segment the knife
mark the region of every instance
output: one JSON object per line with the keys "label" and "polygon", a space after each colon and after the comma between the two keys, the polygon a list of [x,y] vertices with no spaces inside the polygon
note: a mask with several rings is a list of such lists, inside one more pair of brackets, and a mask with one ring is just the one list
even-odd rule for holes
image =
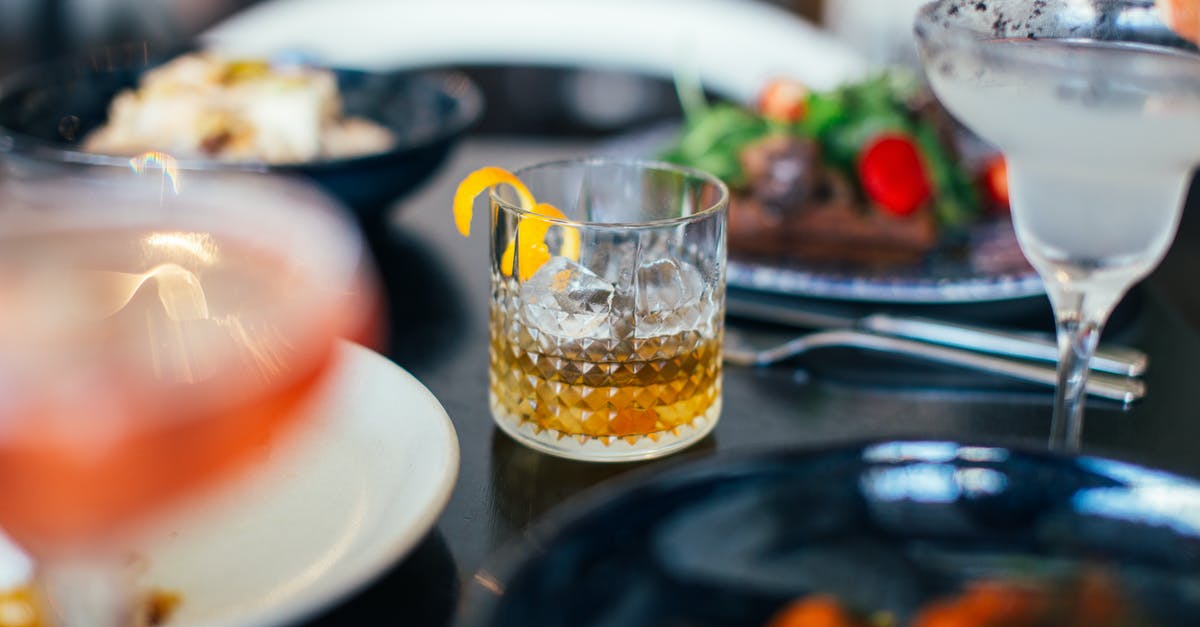
{"label": "knife", "polygon": [[[1009,331],[921,317],[879,313],[857,315],[844,308],[805,303],[772,301],[764,298],[740,295],[731,290],[726,299],[726,314],[757,321],[811,329],[858,329],[892,337],[897,337],[990,354],[1053,363],[1058,361],[1059,350],[1056,340],[1051,336],[1034,332]],[[1142,375],[1148,366],[1148,357],[1144,352],[1130,347],[1103,344],[1097,350],[1090,364],[1092,370],[1134,377]]]}

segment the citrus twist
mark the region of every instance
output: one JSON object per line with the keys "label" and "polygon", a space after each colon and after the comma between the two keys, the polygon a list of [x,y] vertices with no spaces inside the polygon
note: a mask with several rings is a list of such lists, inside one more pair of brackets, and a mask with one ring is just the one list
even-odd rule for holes
{"label": "citrus twist", "polygon": [[513,189],[525,214],[518,223],[516,238],[509,241],[501,257],[500,270],[506,276],[512,276],[515,267],[519,281],[526,281],[552,256],[546,239],[552,227],[562,230],[562,240],[559,255],[578,261],[580,246],[580,236],[578,230],[570,226],[554,224],[550,219],[567,220],[566,216],[554,206],[546,203],[538,203],[525,185],[514,175],[506,170],[496,167],[484,167],[470,173],[459,185],[455,193],[453,209],[456,226],[463,237],[468,236],[476,198],[485,191],[499,185],[507,185]]}

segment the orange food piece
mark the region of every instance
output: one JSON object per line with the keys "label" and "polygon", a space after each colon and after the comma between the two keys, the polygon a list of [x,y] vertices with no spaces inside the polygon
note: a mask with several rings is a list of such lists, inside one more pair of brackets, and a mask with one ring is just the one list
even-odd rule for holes
{"label": "orange food piece", "polygon": [[[475,199],[485,191],[497,185],[506,184],[513,188],[517,195],[522,209],[531,213],[521,218],[518,224],[517,237],[509,242],[501,257],[500,268],[504,275],[511,276],[516,264],[519,280],[524,281],[552,257],[545,239],[553,225],[547,218],[562,220],[568,219],[558,208],[546,203],[537,203],[528,188],[514,175],[506,170],[496,167],[485,167],[472,172],[459,184],[454,197],[453,211],[456,227],[464,237],[469,236]],[[560,226],[564,231],[560,254],[573,260],[578,260],[580,248],[580,236],[578,230],[572,227]]]}
{"label": "orange food piece", "polygon": [[867,623],[859,619],[843,607],[834,597],[827,595],[813,595],[793,602],[774,615],[766,627],[866,627]]}
{"label": "orange food piece", "polygon": [[155,589],[146,594],[142,604],[145,618],[144,623],[150,627],[166,624],[182,602],[182,596],[177,592]]}
{"label": "orange food piece", "polygon": [[981,581],[970,584],[958,603],[985,625],[1009,626],[1016,627],[1032,623],[1047,610],[1047,600],[1044,594],[1031,587],[995,581]]}
{"label": "orange food piece", "polygon": [[929,604],[922,608],[911,623],[911,627],[986,627],[986,625],[977,622],[976,617],[965,607],[961,604],[953,601],[940,601]]}
{"label": "orange food piece", "polygon": [[39,599],[31,587],[27,586],[22,586],[0,592],[0,627],[41,627],[48,624],[43,618],[45,611]]}
{"label": "orange food piece", "polygon": [[[968,583],[959,593],[924,604],[905,627],[1113,627],[1142,624],[1128,598],[1123,596],[1119,581],[1107,570],[1087,569],[1069,581],[981,579]],[[764,627],[899,627],[890,614],[876,614],[869,620],[848,612],[832,596],[820,595],[803,598],[777,613]]]}
{"label": "orange food piece", "polygon": [[1070,627],[1096,627],[1117,624],[1129,613],[1129,608],[1119,589],[1118,584],[1109,573],[1098,570],[1089,570],[1082,574],[1074,591],[1074,613]]}
{"label": "orange food piece", "polygon": [[1157,5],[1164,23],[1181,37],[1200,45],[1200,0],[1158,0]]}
{"label": "orange food piece", "polygon": [[932,603],[922,609],[912,623],[912,627],[1033,627],[1044,617],[1048,607],[1048,598],[1037,589],[1018,584],[993,581],[979,581],[973,583],[957,597]]}
{"label": "orange food piece", "polygon": [[759,95],[757,104],[759,112],[768,119],[786,123],[794,123],[803,119],[807,112],[807,104],[809,91],[805,85],[792,79],[781,78],[770,81]]}
{"label": "orange food piece", "polygon": [[[30,585],[25,585],[6,590],[0,590],[0,627],[44,627],[54,624],[50,619],[50,606],[44,604],[35,589]],[[133,625],[152,627],[166,624],[183,600],[182,596],[177,592],[158,589],[151,589],[143,594],[131,609],[135,615],[131,621]]]}

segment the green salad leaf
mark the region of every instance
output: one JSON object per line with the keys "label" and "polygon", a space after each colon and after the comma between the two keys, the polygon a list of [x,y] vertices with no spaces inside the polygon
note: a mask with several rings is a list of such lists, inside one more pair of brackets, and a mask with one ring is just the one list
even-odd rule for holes
{"label": "green salad leaf", "polygon": [[934,124],[916,113],[912,104],[924,95],[924,90],[916,74],[894,68],[857,83],[847,84],[832,90],[810,92],[807,97],[804,117],[796,124],[787,124],[767,119],[743,107],[727,103],[706,103],[695,82],[675,81],[682,102],[687,103],[685,125],[676,145],[662,156],[665,160],[709,171],[736,189],[748,184],[738,156],[746,147],[772,134],[791,134],[817,141],[827,167],[835,168],[857,185],[857,162],[862,151],[875,138],[884,133],[899,133],[912,137],[924,158],[934,194],[933,203],[939,225],[945,230],[957,230],[969,223],[980,210],[980,201],[971,176],[941,141]]}

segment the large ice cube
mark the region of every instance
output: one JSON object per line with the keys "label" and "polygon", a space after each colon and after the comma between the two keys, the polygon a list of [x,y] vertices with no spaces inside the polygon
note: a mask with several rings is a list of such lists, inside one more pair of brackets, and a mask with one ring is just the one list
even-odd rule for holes
{"label": "large ice cube", "polygon": [[690,264],[670,258],[661,258],[643,263],[637,270],[636,304],[637,336],[644,337],[677,333],[696,325],[702,312],[701,299],[704,293],[704,280],[699,270]]}
{"label": "large ice cube", "polygon": [[583,261],[604,279],[616,285],[618,289],[628,289],[632,287],[638,254],[638,246],[636,241],[623,241],[617,242],[606,240],[601,240],[585,247]]}
{"label": "large ice cube", "polygon": [[521,285],[521,300],[526,320],[535,327],[552,335],[571,338],[608,336],[601,328],[606,321],[612,306],[614,286],[583,266],[565,257],[557,256],[549,260]]}
{"label": "large ice cube", "polygon": [[638,283],[637,302],[639,311],[646,312],[668,311],[697,303],[703,291],[704,285],[700,271],[690,264],[668,258],[663,258],[643,263],[638,269]]}

